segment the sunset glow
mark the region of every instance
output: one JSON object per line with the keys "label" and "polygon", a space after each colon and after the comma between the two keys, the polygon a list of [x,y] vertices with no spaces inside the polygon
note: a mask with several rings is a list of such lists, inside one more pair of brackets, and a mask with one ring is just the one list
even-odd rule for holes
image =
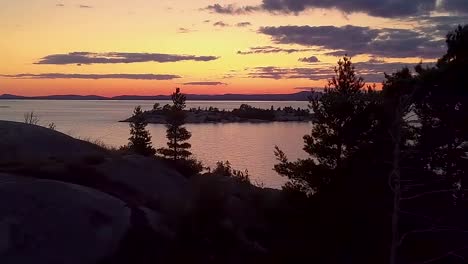
{"label": "sunset glow", "polygon": [[[272,1],[248,0],[225,3],[215,6],[216,2],[205,0],[196,1],[184,0],[169,1],[125,0],[16,0],[3,2],[0,11],[0,51],[2,58],[0,65],[0,93],[24,95],[73,94],[90,94],[110,96],[126,94],[143,95],[169,94],[176,87],[180,87],[187,93],[217,94],[228,93],[295,93],[302,87],[324,87],[336,61],[345,53],[352,56],[358,71],[370,82],[378,82],[384,71],[390,71],[420,62],[433,62],[445,52],[443,38],[447,30],[467,17],[454,15],[453,10],[438,1],[436,6],[409,14],[385,14],[376,9],[360,7],[353,8],[306,5],[298,10],[268,10],[266,3]],[[390,45],[403,34],[414,52],[405,46]],[[254,11],[244,9],[250,6]],[[361,42],[369,46],[363,48]]]}

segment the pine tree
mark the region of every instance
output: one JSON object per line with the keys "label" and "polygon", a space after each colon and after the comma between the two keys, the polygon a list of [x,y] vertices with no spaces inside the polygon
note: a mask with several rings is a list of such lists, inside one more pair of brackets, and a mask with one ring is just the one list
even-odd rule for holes
{"label": "pine tree", "polygon": [[294,162],[290,162],[283,151],[276,147],[275,154],[280,163],[273,168],[281,175],[289,178],[289,182],[285,187],[311,194],[318,192],[323,187],[329,184],[333,177],[340,168],[342,161],[350,155],[360,144],[364,142],[363,138],[370,129],[371,125],[368,107],[373,100],[369,100],[371,94],[363,91],[365,84],[362,78],[356,76],[354,68],[349,57],[344,57],[335,69],[335,75],[330,81],[321,97],[314,96],[310,98],[310,106],[315,116],[314,126],[311,134],[304,136],[305,145],[303,149],[311,156],[306,159],[301,159]]}
{"label": "pine tree", "polygon": [[143,116],[143,112],[140,106],[137,106],[134,111],[130,124],[130,136],[129,141],[130,141],[128,146],[130,150],[138,154],[145,156],[152,156],[156,154],[156,150],[152,146],[151,137],[150,133],[146,128],[147,124],[144,120]]}
{"label": "pine tree", "polygon": [[186,159],[193,154],[188,150],[191,148],[191,144],[187,142],[191,137],[191,133],[184,127],[186,116],[184,110],[186,106],[186,96],[180,92],[178,87],[172,95],[172,100],[173,104],[167,112],[166,121],[167,122],[166,127],[167,129],[166,136],[168,140],[167,145],[169,147],[160,149],[157,151],[167,158],[173,159],[175,161],[181,159]]}

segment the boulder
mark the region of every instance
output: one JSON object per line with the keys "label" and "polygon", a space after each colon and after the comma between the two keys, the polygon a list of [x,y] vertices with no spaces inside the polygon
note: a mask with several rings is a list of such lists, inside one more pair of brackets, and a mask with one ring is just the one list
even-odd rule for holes
{"label": "boulder", "polygon": [[104,151],[102,148],[88,142],[76,139],[62,133],[50,129],[35,125],[31,125],[23,123],[7,121],[0,121],[0,161],[3,163],[22,161],[21,162],[49,160],[57,160],[55,159],[66,160],[79,159],[99,155],[103,155]]}
{"label": "boulder", "polygon": [[130,210],[121,200],[96,190],[85,187],[67,183],[49,180],[43,180],[4,174],[0,174],[0,264],[20,264],[24,263],[49,264],[60,263],[75,264],[94,264],[106,257],[114,254],[130,226]]}
{"label": "boulder", "polygon": [[[60,132],[34,125],[7,121],[0,121],[0,165],[5,165],[2,171],[15,174],[24,173],[36,178],[51,178],[60,181],[76,183],[94,188],[111,194],[123,200],[127,196],[120,190],[130,191],[142,201],[151,205],[152,209],[160,209],[164,211],[173,213],[180,212],[187,198],[186,191],[187,182],[186,178],[157,159],[134,155],[118,155],[91,143],[73,138]],[[124,187],[114,191],[116,185]]]}
{"label": "boulder", "polygon": [[126,186],[138,193],[147,200],[151,200],[152,208],[162,211],[166,214],[176,214],[182,210],[188,198],[187,192],[188,180],[175,170],[169,168],[161,162],[152,158],[148,158],[136,155],[127,155],[129,156],[118,157],[96,166],[97,172],[103,175],[109,180]]}

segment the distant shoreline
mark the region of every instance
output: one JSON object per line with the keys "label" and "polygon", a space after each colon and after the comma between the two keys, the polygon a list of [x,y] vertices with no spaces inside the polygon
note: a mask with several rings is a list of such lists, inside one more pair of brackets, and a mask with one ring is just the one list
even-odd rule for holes
{"label": "distant shoreline", "polygon": [[[308,101],[309,96],[313,94],[309,91],[300,92],[291,94],[233,94],[209,95],[187,94],[187,101]],[[0,100],[84,100],[107,101],[127,100],[131,101],[140,100],[150,100],[154,101],[171,100],[171,95],[140,96],[136,95],[126,95],[110,97],[91,95],[61,95],[39,96],[34,96],[28,97],[8,94],[0,95]]]}

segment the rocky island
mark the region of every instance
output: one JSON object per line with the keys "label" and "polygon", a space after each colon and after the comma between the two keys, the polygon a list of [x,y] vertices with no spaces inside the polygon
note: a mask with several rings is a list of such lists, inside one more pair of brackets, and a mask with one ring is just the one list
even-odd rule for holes
{"label": "rocky island", "polygon": [[[273,107],[270,109],[266,109],[256,108],[246,104],[242,104],[240,107],[229,111],[211,107],[203,109],[199,108],[192,108],[188,110],[184,110],[186,114],[186,123],[225,123],[248,122],[254,123],[269,122],[308,122],[313,120],[314,116],[306,109],[287,107],[274,109]],[[148,123],[159,124],[166,124],[166,115],[170,108],[169,104],[161,108],[157,103],[152,110],[143,112],[142,118]],[[133,117],[131,117],[120,122],[129,122],[133,121]]]}

